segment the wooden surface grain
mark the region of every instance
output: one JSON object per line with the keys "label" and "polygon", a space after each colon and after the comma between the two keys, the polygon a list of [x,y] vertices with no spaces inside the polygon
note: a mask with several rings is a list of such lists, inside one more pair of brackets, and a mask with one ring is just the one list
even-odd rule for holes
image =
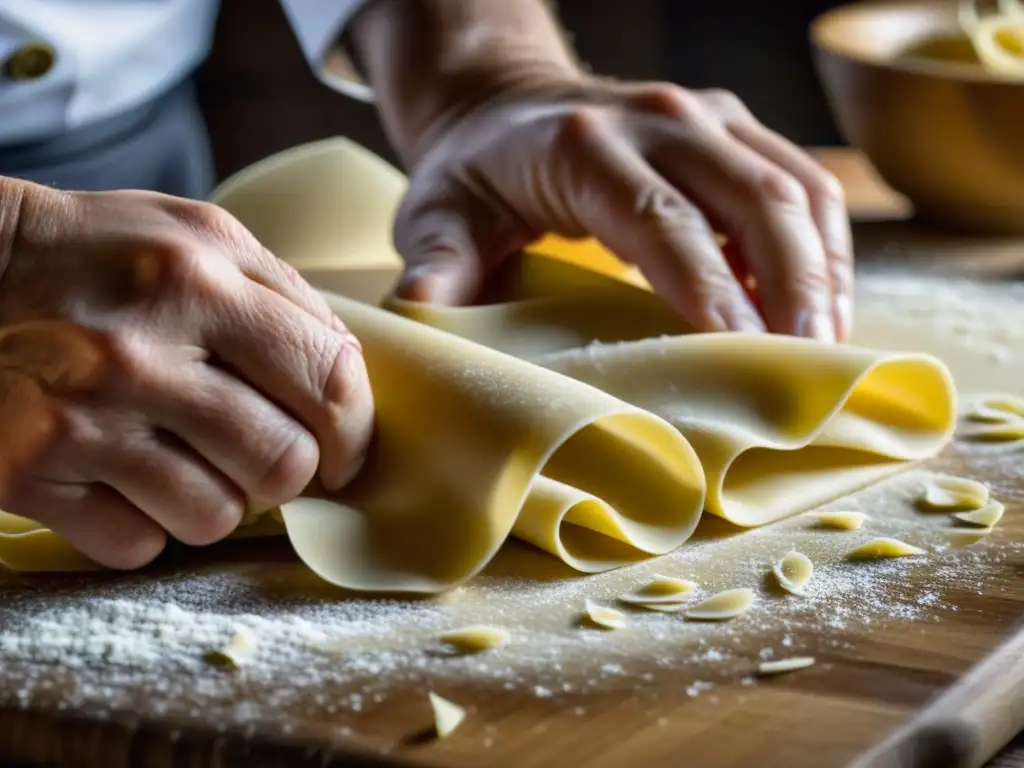
{"label": "wooden surface grain", "polygon": [[[751,685],[746,681],[762,647],[782,648],[785,630],[765,624],[735,638],[735,662],[710,669],[662,665],[645,656],[593,690],[577,689],[542,698],[529,685],[503,686],[470,678],[445,683],[442,694],[472,708],[465,724],[446,742],[431,738],[425,694],[431,686],[430,674],[396,680],[382,700],[355,712],[307,702],[269,711],[243,728],[221,718],[220,708],[196,709],[187,696],[168,697],[157,688],[136,690],[129,706],[112,711],[59,708],[60,696],[74,686],[75,670],[54,669],[54,696],[18,697],[40,670],[0,664],[0,762],[44,765],[197,767],[201,766],[356,765],[669,765],[748,766],[903,768],[981,766],[1024,726],[1024,502],[1024,477],[1007,461],[988,466],[960,445],[930,464],[935,468],[990,481],[1007,504],[1006,518],[984,544],[984,579],[930,583],[926,566],[916,571],[905,587],[932,590],[936,600],[923,606],[918,620],[855,621],[830,631],[800,631],[796,643],[819,659],[813,668]],[[1000,275],[1014,272],[1020,245],[1010,242],[970,243],[943,267],[928,257],[932,235],[916,232],[912,223],[884,221],[886,192],[850,183],[850,203],[873,220],[858,229],[863,259],[890,260],[893,241],[904,250],[894,256],[920,260],[929,267]],[[285,542],[237,542],[208,552],[172,556],[138,579],[166,580],[181,574],[233,574],[259,592],[276,577],[289,580],[325,606],[346,598],[304,579]],[[39,587],[84,600],[105,588],[101,580],[41,581]],[[849,179],[870,176],[852,155],[841,155]],[[715,546],[729,547],[732,540],[710,522],[704,533]],[[696,675],[715,679],[712,693],[690,695]],[[1008,750],[990,764],[1004,768],[1024,764]],[[26,585],[0,579],[0,600]],[[348,690],[324,685],[326,701],[341,700]],[[238,697],[268,694],[239,687]]]}

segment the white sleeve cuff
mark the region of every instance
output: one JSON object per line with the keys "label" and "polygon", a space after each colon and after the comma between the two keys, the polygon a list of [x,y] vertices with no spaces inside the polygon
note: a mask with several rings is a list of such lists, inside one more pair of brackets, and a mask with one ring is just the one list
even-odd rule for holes
{"label": "white sleeve cuff", "polygon": [[350,97],[362,101],[371,102],[375,99],[372,89],[362,82],[356,70],[342,50],[339,41],[345,26],[369,0],[279,0],[313,72],[326,85]]}

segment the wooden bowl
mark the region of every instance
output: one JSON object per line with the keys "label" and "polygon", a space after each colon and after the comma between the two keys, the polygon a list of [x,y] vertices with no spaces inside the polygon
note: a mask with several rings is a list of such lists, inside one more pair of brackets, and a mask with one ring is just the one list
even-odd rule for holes
{"label": "wooden bowl", "polygon": [[955,2],[907,0],[900,2],[859,2],[830,11],[816,19],[810,28],[817,68],[838,125],[849,143],[863,150],[889,185],[912,200],[917,217],[934,225],[984,233],[1024,235],[1024,79],[1001,78],[984,70],[957,24]]}

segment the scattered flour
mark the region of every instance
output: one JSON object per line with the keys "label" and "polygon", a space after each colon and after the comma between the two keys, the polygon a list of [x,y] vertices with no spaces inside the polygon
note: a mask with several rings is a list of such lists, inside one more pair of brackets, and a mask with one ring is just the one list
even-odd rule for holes
{"label": "scattered flour", "polygon": [[[231,727],[289,730],[308,720],[332,725],[340,737],[360,731],[365,715],[396,697],[451,686],[461,689],[460,701],[472,703],[472,690],[501,691],[560,702],[579,718],[587,715],[585,696],[624,691],[715,699],[721,687],[759,685],[749,673],[756,660],[804,653],[818,657],[855,652],[858,639],[887,624],[914,622],[925,628],[957,610],[956,595],[993,593],[1024,550],[1008,533],[1022,505],[1020,451],[1009,446],[957,446],[928,467],[986,479],[995,497],[1007,504],[1007,516],[995,533],[966,548],[949,543],[947,516],[919,513],[911,506],[924,474],[918,469],[836,503],[836,508],[861,510],[871,518],[859,532],[820,531],[804,515],[743,534],[718,519],[706,518],[692,541],[674,553],[615,572],[580,578],[550,557],[521,545],[509,545],[482,575],[445,598],[411,601],[354,597],[326,587],[288,558],[236,560],[212,569],[201,561],[160,567],[145,573],[64,578],[25,578],[0,572],[0,705],[88,710],[96,716],[133,711]],[[609,633],[575,624],[586,598],[614,605],[616,597],[662,573],[696,581],[704,595],[739,586],[755,587],[759,595],[752,610],[732,621],[714,625],[686,621],[682,616],[629,609],[629,627]],[[899,282],[866,282],[880,304],[891,303],[930,324],[938,304],[967,330],[985,326],[990,337],[1015,343],[1018,331],[964,299],[958,288],[942,288],[936,298]],[[481,622],[510,630],[511,644],[476,656],[451,654],[435,640],[439,632]],[[852,544],[876,536],[892,536],[928,550],[927,556],[863,564],[846,563],[842,557]],[[797,546],[815,562],[815,573],[802,596],[779,593],[770,577],[771,563]],[[243,668],[229,672],[208,666],[203,655],[224,645],[241,626],[258,638],[257,656]],[[502,386],[481,373],[467,372],[466,387]]]}

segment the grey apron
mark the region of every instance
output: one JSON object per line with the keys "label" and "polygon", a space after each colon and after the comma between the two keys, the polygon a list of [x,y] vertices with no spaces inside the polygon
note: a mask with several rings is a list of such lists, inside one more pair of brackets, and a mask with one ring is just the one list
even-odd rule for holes
{"label": "grey apron", "polygon": [[157,99],[125,113],[47,140],[0,146],[0,175],[24,179],[66,190],[142,189],[197,199],[206,199],[216,182],[209,140],[191,82],[185,82]]}

